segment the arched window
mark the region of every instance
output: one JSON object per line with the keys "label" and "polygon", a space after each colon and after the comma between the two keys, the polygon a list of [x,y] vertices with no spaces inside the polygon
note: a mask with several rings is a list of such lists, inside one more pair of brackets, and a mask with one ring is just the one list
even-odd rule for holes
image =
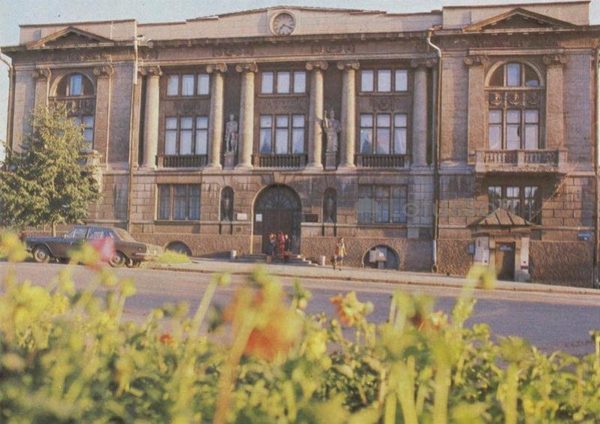
{"label": "arched window", "polygon": [[63,76],[58,84],[54,100],[66,104],[70,115],[75,123],[82,126],[83,134],[86,144],[84,151],[92,151],[93,145],[95,98],[94,87],[89,78],[80,73],[74,73]]}
{"label": "arched window", "polygon": [[232,188],[228,186],[223,189],[221,193],[221,221],[233,221],[233,209],[234,193]]}
{"label": "arched window", "polygon": [[539,76],[535,69],[528,64],[517,62],[509,62],[495,69],[490,76],[486,90],[488,98],[488,147],[492,150],[534,150],[542,148],[541,123],[544,90]]}
{"label": "arched window", "polygon": [[337,197],[336,190],[332,188],[328,188],[324,193],[323,204],[323,222],[328,223],[335,223],[337,216]]}

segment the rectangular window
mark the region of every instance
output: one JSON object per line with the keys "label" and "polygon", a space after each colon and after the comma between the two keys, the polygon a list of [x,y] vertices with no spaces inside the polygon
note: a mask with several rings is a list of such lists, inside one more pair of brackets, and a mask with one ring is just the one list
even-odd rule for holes
{"label": "rectangular window", "polygon": [[395,71],[395,91],[407,91],[408,89],[408,71],[404,69],[400,69]]}
{"label": "rectangular window", "polygon": [[273,120],[271,116],[267,115],[261,115],[260,120],[260,149],[259,147],[261,153],[272,153],[272,124]]}
{"label": "rectangular window", "polygon": [[290,72],[277,72],[277,93],[281,94],[285,94],[290,93]]}
{"label": "rectangular window", "polygon": [[305,93],[306,91],[306,73],[303,71],[297,71],[293,73],[294,85],[294,93]]}
{"label": "rectangular window", "polygon": [[292,115],[292,153],[304,153],[305,147],[305,119],[304,115]]}
{"label": "rectangular window", "polygon": [[288,137],[289,119],[287,115],[277,115],[276,118],[275,146],[275,154],[284,154],[288,153]]}
{"label": "rectangular window", "polygon": [[210,92],[210,77],[208,74],[200,73],[202,74],[198,74],[197,81],[197,94],[200,95],[208,95]]}
{"label": "rectangular window", "polygon": [[207,155],[208,151],[208,116],[196,117],[196,129],[195,152],[196,155]]}
{"label": "rectangular window", "polygon": [[359,185],[358,206],[358,222],[364,224],[369,224],[373,223],[380,224],[391,224],[389,223],[401,224],[406,223],[406,211],[407,191],[406,186],[368,185]]}
{"label": "rectangular window", "polygon": [[189,184],[162,184],[158,186],[158,211],[157,215],[160,220],[200,220],[200,186]]}
{"label": "rectangular window", "polygon": [[513,110],[507,110],[506,117],[507,122],[506,125],[506,150],[517,150],[521,148],[521,110]]}
{"label": "rectangular window", "polygon": [[173,117],[167,117],[165,124],[165,155],[177,155],[177,141],[178,123],[178,119]]}
{"label": "rectangular window", "polygon": [[193,131],[193,117],[182,117],[180,120],[180,143],[179,154],[184,155],[189,155],[192,153]]}
{"label": "rectangular window", "polygon": [[69,91],[68,96],[81,96],[83,93],[83,79],[82,75],[71,75],[70,79],[69,80]]}
{"label": "rectangular window", "polygon": [[261,93],[265,94],[269,94],[273,93],[273,88],[274,76],[273,72],[262,72],[261,77]]}
{"label": "rectangular window", "polygon": [[525,149],[531,150],[535,150],[539,148],[539,110],[525,110]]}
{"label": "rectangular window", "polygon": [[516,214],[520,214],[520,187],[510,186],[509,187],[505,187],[505,191],[504,195],[503,204],[504,208]]}
{"label": "rectangular window", "polygon": [[167,90],[167,96],[177,96],[179,93],[179,75],[169,75],[168,77]]}
{"label": "rectangular window", "polygon": [[390,114],[377,114],[377,120],[376,143],[376,154],[389,154],[390,152],[391,125]]}
{"label": "rectangular window", "polygon": [[494,150],[502,150],[502,110],[490,110],[488,114],[488,141],[489,149]]}
{"label": "rectangular window", "polygon": [[373,114],[360,114],[360,153],[365,154],[371,154],[373,147]]}
{"label": "rectangular window", "polygon": [[514,213],[531,222],[540,223],[541,193],[538,186],[489,186],[488,191],[489,211],[491,212],[501,207]]}
{"label": "rectangular window", "polygon": [[94,116],[87,115],[85,116],[74,116],[72,119],[75,124],[82,127],[83,132],[84,142],[83,150],[89,152],[93,149],[93,140],[94,120]]}
{"label": "rectangular window", "polygon": [[502,206],[502,186],[488,186],[488,207],[490,213]]}
{"label": "rectangular window", "polygon": [[391,70],[379,70],[377,74],[377,91],[380,92],[390,92],[391,90]]}
{"label": "rectangular window", "polygon": [[187,75],[182,75],[182,96],[193,96],[194,94],[194,84],[195,76],[192,74],[185,74]]}
{"label": "rectangular window", "polygon": [[407,114],[395,114],[394,119],[394,154],[401,155],[406,155],[407,137]]}
{"label": "rectangular window", "polygon": [[366,92],[372,92],[374,88],[374,72],[371,70],[364,70],[362,71],[361,72],[361,90],[359,91]]}
{"label": "rectangular window", "polygon": [[531,222],[538,223],[540,222],[539,215],[540,206],[539,202],[538,191],[538,187],[534,186],[525,186],[523,192],[524,190],[522,217]]}
{"label": "rectangular window", "polygon": [[516,87],[521,85],[521,65],[517,63],[511,63],[506,65],[506,85],[512,87]]}

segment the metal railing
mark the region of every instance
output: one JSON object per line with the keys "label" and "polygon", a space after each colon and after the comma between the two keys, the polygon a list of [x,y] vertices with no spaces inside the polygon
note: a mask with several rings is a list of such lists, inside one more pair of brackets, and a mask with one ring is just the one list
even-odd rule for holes
{"label": "metal railing", "polygon": [[404,155],[376,154],[356,154],[356,163],[358,167],[371,168],[403,168],[407,165],[406,156]]}
{"label": "metal railing", "polygon": [[159,168],[201,168],[206,166],[208,161],[208,155],[157,155],[157,164]]}
{"label": "metal railing", "polygon": [[254,154],[252,157],[252,162],[255,167],[266,168],[301,168],[306,166],[307,162],[307,154]]}

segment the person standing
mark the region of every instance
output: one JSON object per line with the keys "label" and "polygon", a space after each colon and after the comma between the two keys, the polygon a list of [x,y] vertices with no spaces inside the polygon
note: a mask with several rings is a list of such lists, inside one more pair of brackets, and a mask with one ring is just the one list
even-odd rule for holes
{"label": "person standing", "polygon": [[347,252],[345,244],[344,239],[343,237],[340,237],[337,242],[335,247],[335,251],[333,263],[333,269],[335,270],[337,266],[341,272],[342,268],[343,262]]}

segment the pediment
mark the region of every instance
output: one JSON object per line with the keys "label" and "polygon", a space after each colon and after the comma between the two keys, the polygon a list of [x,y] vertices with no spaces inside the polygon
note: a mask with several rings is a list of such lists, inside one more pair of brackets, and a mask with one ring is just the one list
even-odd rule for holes
{"label": "pediment", "polygon": [[84,45],[112,42],[112,40],[74,27],[68,27],[64,29],[51,34],[28,45],[28,49],[32,49],[48,47],[78,47]]}
{"label": "pediment", "polygon": [[464,28],[464,32],[483,32],[532,31],[564,29],[575,28],[574,24],[521,8],[517,8],[502,14],[472,24]]}

